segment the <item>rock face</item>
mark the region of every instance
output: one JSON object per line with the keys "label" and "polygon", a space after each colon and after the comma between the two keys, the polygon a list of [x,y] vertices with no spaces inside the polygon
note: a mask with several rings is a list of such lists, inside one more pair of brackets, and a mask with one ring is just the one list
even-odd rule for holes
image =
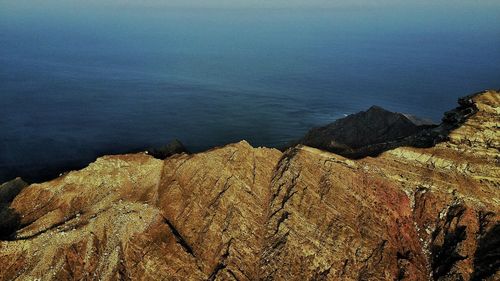
{"label": "rock face", "polygon": [[500,280],[500,153],[500,93],[489,91],[467,98],[478,109],[449,134],[448,140],[429,148],[402,147],[387,151],[377,157],[354,160],[306,146],[297,146],[283,153],[274,149],[252,147],[245,141],[193,155],[178,154],[162,161],[145,154],[103,156],[83,170],[71,172],[52,181],[24,188],[8,206],[19,218],[19,225],[0,245],[0,280],[208,280]]}
{"label": "rock face", "polygon": [[420,134],[427,129],[435,127],[431,122],[427,122],[405,114],[391,112],[377,106],[373,106],[369,110],[350,115],[325,126],[312,129],[306,135],[299,143],[349,157],[363,157],[369,155],[375,155],[394,147],[400,146],[401,142],[406,138],[413,135]]}
{"label": "rock face", "polygon": [[428,121],[406,114],[391,112],[379,107],[375,106],[364,112],[357,113],[338,120],[326,126],[312,129],[297,143],[329,151],[350,158],[362,158],[368,156],[376,156],[385,151],[403,146],[426,148],[431,147],[440,142],[447,141],[451,131],[461,126],[470,116],[478,111],[472,95],[459,99],[460,106],[453,110],[446,112],[441,124],[435,125]]}
{"label": "rock face", "polygon": [[8,239],[11,234],[18,228],[19,222],[19,217],[9,206],[13,200],[24,188],[28,186],[26,182],[20,178],[15,179],[0,185],[0,240]]}

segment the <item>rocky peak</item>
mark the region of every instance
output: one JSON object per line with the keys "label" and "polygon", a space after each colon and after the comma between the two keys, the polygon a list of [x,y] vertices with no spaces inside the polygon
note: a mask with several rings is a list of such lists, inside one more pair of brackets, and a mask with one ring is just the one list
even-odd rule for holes
{"label": "rocky peak", "polygon": [[298,143],[333,152],[351,158],[362,158],[368,156],[375,156],[385,151],[404,146],[410,146],[424,148],[433,146],[438,143],[448,140],[448,136],[452,131],[463,125],[469,117],[475,114],[478,110],[477,100],[484,99],[493,91],[486,91],[464,97],[459,99],[459,107],[445,113],[440,125],[435,125],[430,121],[407,114],[391,112],[377,106],[373,106],[366,111],[348,116],[323,127],[315,128],[309,131]]}
{"label": "rocky peak", "polygon": [[425,131],[435,126],[416,118],[400,113],[391,112],[378,106],[373,106],[366,111],[361,112],[345,117],[325,126],[310,130],[306,135],[299,143],[313,147],[333,152],[347,157],[358,158],[371,155],[375,155],[387,150],[401,145],[405,140],[405,138],[421,134]]}

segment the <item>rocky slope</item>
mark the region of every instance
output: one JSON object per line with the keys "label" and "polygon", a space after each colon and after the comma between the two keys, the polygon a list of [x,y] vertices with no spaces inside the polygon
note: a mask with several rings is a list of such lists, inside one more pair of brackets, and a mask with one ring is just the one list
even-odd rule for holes
{"label": "rocky slope", "polygon": [[361,158],[367,156],[374,156],[386,150],[405,145],[414,145],[407,141],[416,135],[427,135],[425,132],[432,130],[437,127],[430,122],[424,122],[414,117],[400,113],[391,112],[377,106],[373,106],[368,110],[347,116],[325,126],[311,129],[298,143],[328,151],[348,157],[355,158]]}
{"label": "rocky slope", "polygon": [[406,114],[391,112],[373,105],[369,110],[345,117],[325,126],[311,129],[303,138],[295,143],[309,146],[332,152],[350,158],[362,158],[368,156],[376,156],[385,151],[403,146],[408,146],[424,148],[429,148],[440,142],[447,141],[451,131],[460,127],[471,115],[475,114],[478,110],[471,95],[459,99],[459,107],[445,113],[441,124],[436,125],[431,122]]}
{"label": "rocky slope", "polygon": [[[383,153],[377,157],[354,160],[306,146],[297,146],[283,153],[274,149],[252,147],[245,141],[197,154],[178,154],[161,161],[145,154],[104,156],[81,171],[74,171],[52,181],[24,188],[13,200],[6,203],[10,221],[16,221],[17,225],[6,230],[0,243],[0,280],[455,280],[500,280],[500,152],[500,93],[489,91],[466,98],[476,113],[465,117],[459,127],[451,130],[447,140],[429,148],[400,147]],[[461,119],[463,107],[454,116]]]}

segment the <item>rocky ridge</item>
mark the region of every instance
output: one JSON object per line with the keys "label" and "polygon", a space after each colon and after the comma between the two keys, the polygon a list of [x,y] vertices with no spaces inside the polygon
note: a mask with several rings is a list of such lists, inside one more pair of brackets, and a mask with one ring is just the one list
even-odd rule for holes
{"label": "rocky ridge", "polygon": [[425,136],[427,131],[428,132],[436,127],[434,124],[421,122],[411,116],[400,113],[391,112],[377,106],[373,106],[367,110],[347,116],[325,126],[312,129],[301,139],[297,143],[329,151],[346,157],[355,158],[362,158],[368,156],[375,156],[384,151],[401,146],[409,142],[408,140],[417,135]]}
{"label": "rocky ridge", "polygon": [[0,280],[365,280],[499,280],[500,252],[500,93],[487,91],[466,98],[464,104],[446,117],[462,122],[456,127],[450,127],[446,140],[428,148],[400,147],[385,152],[378,156],[354,160],[315,148],[300,145],[283,152],[267,148],[254,148],[244,141],[192,155],[178,154],[161,161],[143,153],[102,157],[83,170],[71,172],[49,182],[30,185],[6,203],[9,218],[19,223],[6,230],[0,243]]}
{"label": "rocky ridge", "polygon": [[406,114],[388,111],[377,106],[373,106],[368,110],[347,116],[325,126],[311,129],[304,137],[295,143],[309,146],[332,152],[350,158],[362,158],[368,156],[376,156],[385,151],[404,146],[408,146],[424,148],[432,147],[440,142],[447,141],[451,131],[460,127],[469,117],[478,111],[471,94],[458,100],[460,106],[446,113],[438,126],[430,121]]}

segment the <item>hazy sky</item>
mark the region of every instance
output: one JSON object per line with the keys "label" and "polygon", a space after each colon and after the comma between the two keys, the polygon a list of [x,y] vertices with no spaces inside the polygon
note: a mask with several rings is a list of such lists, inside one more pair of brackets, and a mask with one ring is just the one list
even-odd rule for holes
{"label": "hazy sky", "polygon": [[0,0],[0,6],[22,7],[45,6],[64,6],[68,5],[87,6],[121,6],[125,7],[129,6],[146,7],[201,7],[224,8],[285,8],[296,7],[319,8],[353,7],[356,8],[390,6],[422,6],[449,5],[450,7],[458,5],[483,6],[500,6],[500,1],[496,0],[421,0],[411,2],[407,0],[85,0],[18,0],[14,1],[8,0]]}

